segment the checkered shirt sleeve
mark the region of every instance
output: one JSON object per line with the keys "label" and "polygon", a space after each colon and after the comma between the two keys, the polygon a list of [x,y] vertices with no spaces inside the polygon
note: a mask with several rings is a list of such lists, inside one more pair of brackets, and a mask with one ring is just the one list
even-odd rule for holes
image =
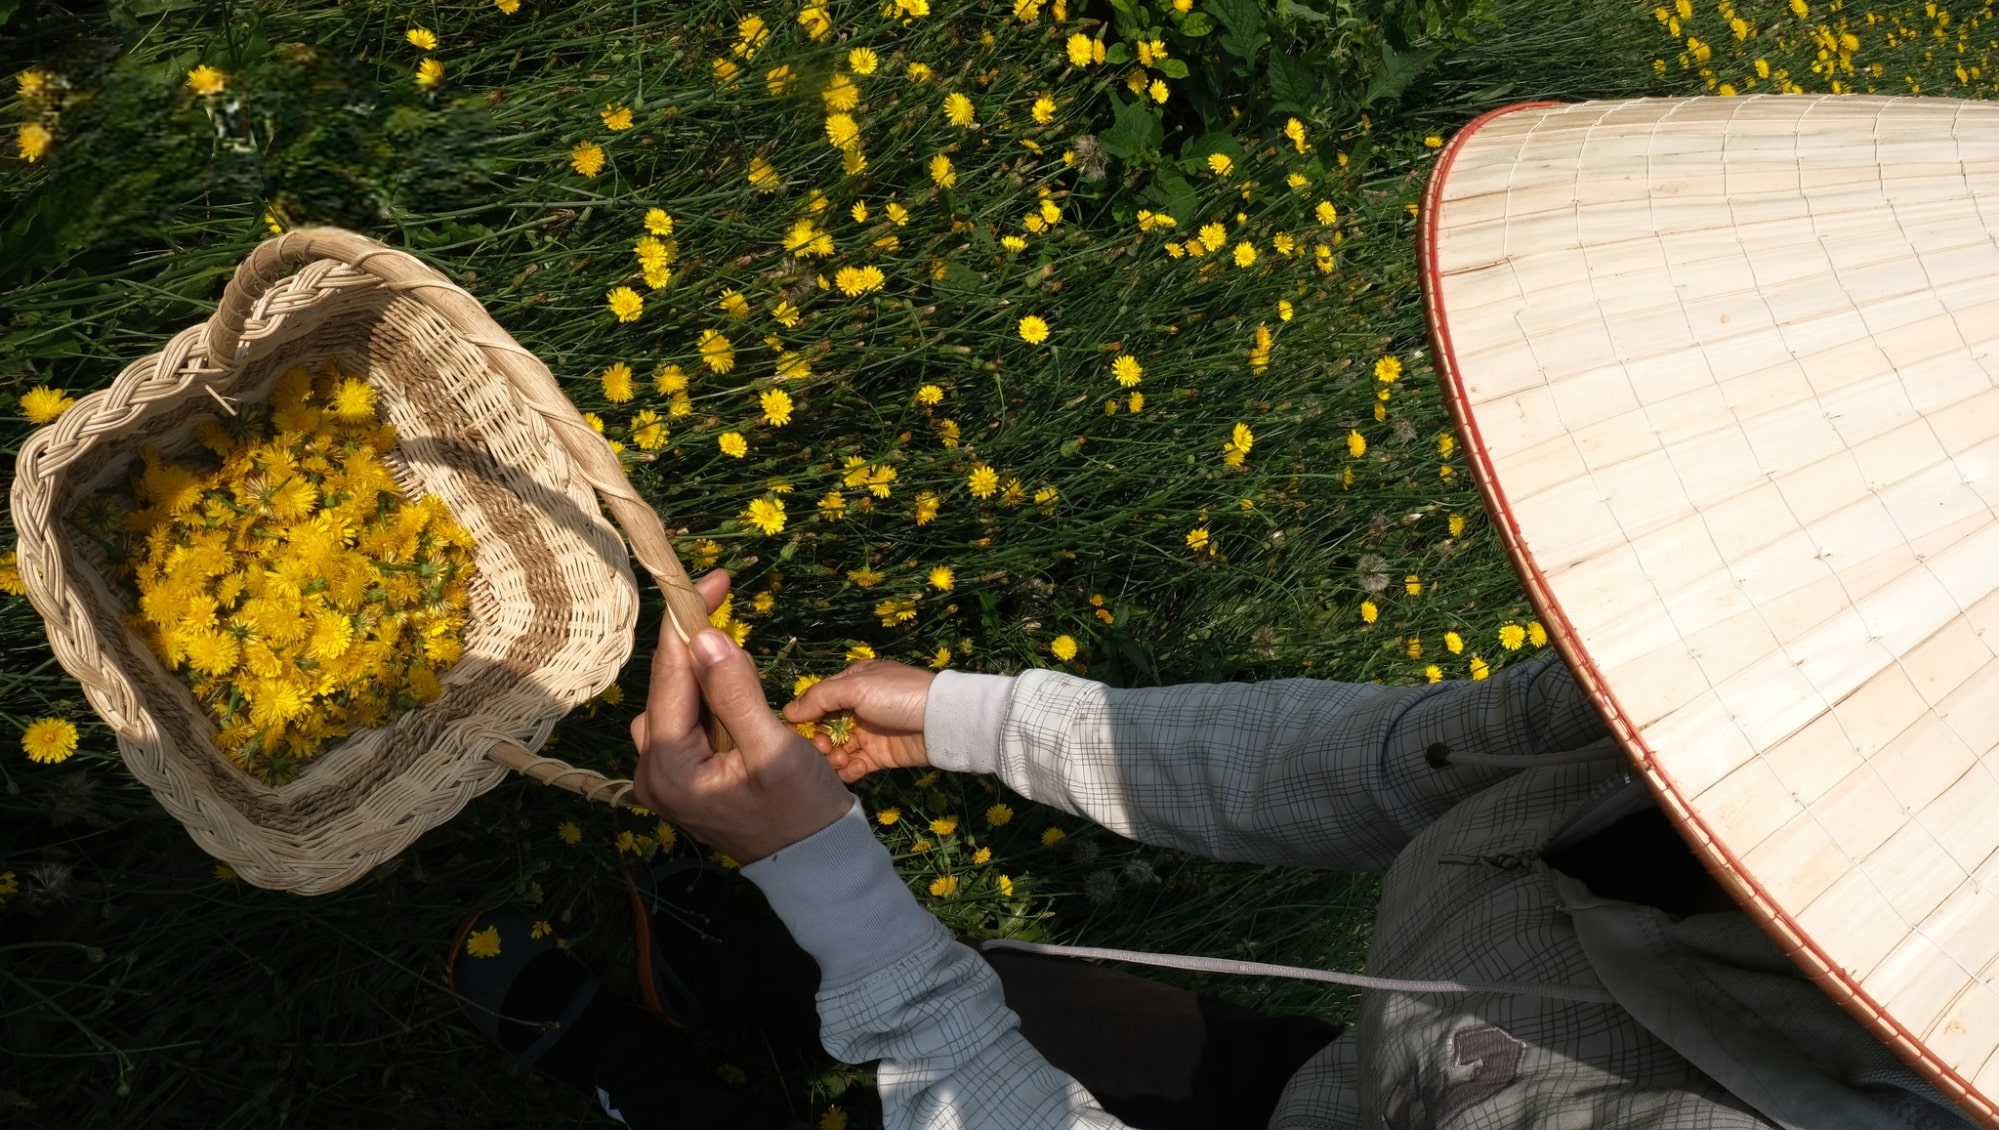
{"label": "checkered shirt sleeve", "polygon": [[1017,677],[1001,738],[999,775],[1023,796],[1096,821],[1129,838],[1224,859],[1352,870],[1384,871],[1410,839],[1455,804],[1509,774],[1501,768],[1433,768],[1427,754],[1438,743],[1450,751],[1531,760],[1536,754],[1578,748],[1603,735],[1602,723],[1564,665],[1551,656],[1505,668],[1487,680],[1400,687],[1303,680],[1119,690],[1056,672],[1032,671]]}

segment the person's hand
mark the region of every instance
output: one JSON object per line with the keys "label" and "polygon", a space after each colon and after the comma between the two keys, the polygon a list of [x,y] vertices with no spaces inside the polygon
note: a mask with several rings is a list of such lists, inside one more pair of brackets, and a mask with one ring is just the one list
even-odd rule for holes
{"label": "person's hand", "polygon": [[[686,829],[693,836],[744,864],[761,859],[830,825],[848,810],[852,798],[820,753],[770,711],[752,658],[722,633],[704,625],[689,646],[681,644],[669,618],[663,621],[645,711],[633,719],[631,733],[640,758],[632,789],[640,802]],[[702,724],[703,701],[734,738],[736,749],[718,754],[712,749]],[[697,586],[712,611],[728,590],[728,574],[717,571],[704,576]]]}
{"label": "person's hand", "polygon": [[894,767],[917,767],[929,764],[924,739],[924,723],[927,698],[935,673],[890,662],[871,660],[858,662],[808,688],[803,695],[784,707],[784,717],[795,723],[815,722],[830,715],[851,711],[854,721],[845,740],[836,743],[823,724],[811,739],[843,781],[851,783],[875,770]]}

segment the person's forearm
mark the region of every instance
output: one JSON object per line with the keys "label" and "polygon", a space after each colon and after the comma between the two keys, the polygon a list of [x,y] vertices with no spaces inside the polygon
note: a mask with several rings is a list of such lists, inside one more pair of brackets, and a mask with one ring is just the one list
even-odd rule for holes
{"label": "person's forearm", "polygon": [[894,1130],[939,1126],[1017,1130],[1119,1127],[1078,1083],[1049,1064],[1019,1033],[1017,1016],[1006,1007],[996,974],[975,953],[954,941],[936,918],[920,907],[895,872],[887,852],[871,833],[857,805],[827,829],[742,869],[760,887],[797,942],[820,964],[821,1039],[829,1053],[846,1062],[882,1061],[876,1071],[887,1126]]}
{"label": "person's forearm", "polygon": [[[939,676],[924,726],[934,765],[995,773],[1024,796],[1092,819],[1127,837],[1222,858],[1362,870],[1382,870],[1412,836],[1454,802],[1499,778],[1503,769],[1430,766],[1425,754],[1434,743],[1466,752],[1520,756],[1584,744],[1600,734],[1600,722],[1558,663],[1519,664],[1484,682],[1398,687],[1303,680],[1119,690],[1053,672],[1032,670],[1010,681],[984,676]],[[992,726],[997,701],[1003,722]]]}

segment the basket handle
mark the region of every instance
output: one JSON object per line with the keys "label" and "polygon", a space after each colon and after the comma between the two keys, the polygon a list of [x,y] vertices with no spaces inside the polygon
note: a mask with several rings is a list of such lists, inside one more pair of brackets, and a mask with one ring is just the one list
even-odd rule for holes
{"label": "basket handle", "polygon": [[[239,265],[206,329],[209,356],[226,371],[234,367],[244,330],[262,297],[294,267],[329,258],[376,277],[391,292],[411,294],[444,319],[463,340],[479,349],[523,402],[541,416],[627,536],[632,552],[666,598],[668,617],[683,645],[708,624],[706,606],[675,553],[659,515],[634,490],[604,438],[588,426],[572,402],[561,392],[547,366],[499,327],[475,298],[418,258],[351,231],[324,227],[299,229],[260,243]],[[514,743],[501,743],[488,755],[529,777],[611,804],[630,804],[630,784],[531,753]],[[733,740],[717,719],[707,719],[708,737],[717,752],[734,748]]]}

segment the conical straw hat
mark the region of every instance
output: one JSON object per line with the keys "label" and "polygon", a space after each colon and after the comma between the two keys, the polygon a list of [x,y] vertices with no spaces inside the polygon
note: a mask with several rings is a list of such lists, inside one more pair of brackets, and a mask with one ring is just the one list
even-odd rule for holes
{"label": "conical straw hat", "polygon": [[1930,99],[1752,97],[1520,106],[1478,119],[1441,156],[1422,209],[1423,276],[1437,363],[1477,478],[1539,612],[1664,806],[1718,877],[1821,987],[1987,1126],[1999,1126],[1999,637],[1999,421],[1999,106]]}

